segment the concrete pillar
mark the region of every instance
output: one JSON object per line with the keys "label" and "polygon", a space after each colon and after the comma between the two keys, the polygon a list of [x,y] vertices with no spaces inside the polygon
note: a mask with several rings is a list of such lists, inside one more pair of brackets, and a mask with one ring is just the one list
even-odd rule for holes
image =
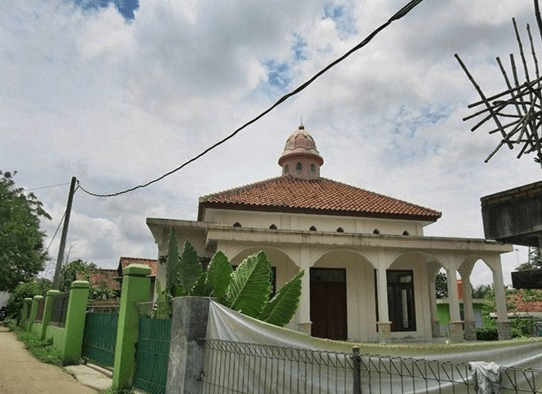
{"label": "concrete pillar", "polygon": [[135,347],[139,337],[139,314],[136,307],[136,303],[149,301],[150,283],[150,277],[151,271],[148,266],[140,264],[132,264],[125,268],[122,286],[117,330],[112,387],[113,390],[122,390],[128,387],[129,383],[133,376],[135,371]]}
{"label": "concrete pillar", "polygon": [[492,268],[493,278],[493,282],[495,293],[497,313],[497,324],[499,340],[504,340],[511,339],[510,323],[507,315],[506,296],[501,266],[500,257],[496,257],[496,259],[493,263]]}
{"label": "concrete pillar", "polygon": [[53,309],[54,297],[61,293],[57,290],[49,290],[47,293],[43,314],[41,334],[40,336],[43,341],[46,338],[47,328],[49,324]]}
{"label": "concrete pillar", "polygon": [[472,300],[472,290],[470,280],[470,275],[466,274],[467,275],[462,275],[463,296],[464,314],[464,319],[465,339],[470,341],[471,340],[476,340],[476,330],[474,314]]}
{"label": "concrete pillar", "polygon": [[25,298],[23,301],[23,308],[21,314],[20,326],[25,330],[26,330],[28,319],[29,321],[29,314],[31,310],[32,303],[32,299],[30,298]]}
{"label": "concrete pillar", "polygon": [[72,282],[69,297],[65,328],[65,337],[62,355],[63,360],[66,365],[71,364],[76,364],[80,363],[85,323],[87,305],[88,301],[89,285],[88,281],[77,280]]}
{"label": "concrete pillar", "polygon": [[33,297],[31,305],[31,309],[30,316],[27,323],[27,331],[30,332],[32,331],[32,328],[36,318],[38,309],[38,304],[39,300],[43,299],[43,296],[39,295],[37,295]]}
{"label": "concrete pillar", "polygon": [[448,290],[448,294],[450,313],[450,330],[451,338],[452,342],[458,342],[463,341],[463,323],[461,320],[460,315],[459,302],[457,288],[456,269],[446,269],[447,274]]}
{"label": "concrete pillar", "polygon": [[387,277],[385,268],[377,268],[377,287],[378,303],[379,321],[377,322],[378,330],[379,342],[383,343],[391,341],[391,323],[389,320],[388,297],[387,290]]}
{"label": "concrete pillar", "polygon": [[203,344],[198,344],[197,339],[206,337],[207,326],[209,313],[210,298],[198,297],[180,297],[173,300],[170,347],[166,390],[166,394],[184,394],[201,393],[203,382],[201,378],[203,371],[204,354],[205,350]]}
{"label": "concrete pillar", "polygon": [[301,255],[300,268],[306,271],[301,280],[301,295],[299,303],[297,325],[297,331],[311,335],[312,323],[310,317],[310,268],[311,264],[310,257],[310,250],[306,247],[301,247]]}

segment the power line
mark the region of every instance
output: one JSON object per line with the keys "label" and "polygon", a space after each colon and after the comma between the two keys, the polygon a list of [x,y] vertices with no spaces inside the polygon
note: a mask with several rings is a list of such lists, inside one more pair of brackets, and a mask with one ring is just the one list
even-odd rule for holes
{"label": "power line", "polygon": [[28,191],[32,191],[37,190],[50,188],[62,186],[69,185],[70,183],[68,182],[66,183],[64,183],[52,185],[39,187],[36,188],[28,189]]}
{"label": "power line", "polygon": [[65,212],[59,223],[51,240],[45,252],[46,253],[47,253],[53,242],[56,237],[57,234],[59,229],[63,222],[65,216]]}
{"label": "power line", "polygon": [[97,197],[113,197],[128,193],[146,187],[163,179],[182,169],[191,163],[197,160],[217,147],[223,144],[236,135],[245,128],[254,123],[266,115],[288,99],[301,92],[311,84],[318,78],[326,72],[366,45],[379,33],[393,22],[400,19],[406,15],[414,8],[424,0],[412,0],[383,24],[370,34],[362,41],[343,55],[318,72],[311,78],[302,84],[297,88],[291,92],[283,96],[270,107],[246,123],[224,138],[174,169],[151,181],[119,192],[108,194],[103,194],[93,193],[85,189],[79,183],[79,188],[89,195]]}

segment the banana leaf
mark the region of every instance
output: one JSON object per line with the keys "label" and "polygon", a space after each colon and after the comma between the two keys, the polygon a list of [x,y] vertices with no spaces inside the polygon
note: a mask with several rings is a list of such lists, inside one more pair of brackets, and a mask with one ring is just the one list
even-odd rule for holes
{"label": "banana leaf", "polygon": [[207,285],[213,288],[212,296],[217,298],[221,302],[226,296],[228,287],[231,281],[231,275],[233,270],[228,258],[222,251],[217,251],[211,260],[207,269]]}
{"label": "banana leaf", "polygon": [[200,277],[202,272],[202,267],[197,253],[195,249],[191,243],[187,241],[184,246],[182,254],[180,258],[179,270],[178,272],[180,285],[186,295],[193,288],[197,281]]}
{"label": "banana leaf", "polygon": [[246,258],[231,275],[231,282],[228,288],[226,304],[232,309],[236,310],[242,313],[255,318],[259,317],[264,307],[271,288],[270,280],[271,270],[271,266],[266,254],[263,251]]}
{"label": "banana leaf", "polygon": [[274,297],[265,306],[260,317],[260,320],[282,327],[286,325],[292,318],[296,312],[298,307],[301,294],[301,279],[304,275],[304,271],[300,271],[297,275],[288,282],[284,284]]}

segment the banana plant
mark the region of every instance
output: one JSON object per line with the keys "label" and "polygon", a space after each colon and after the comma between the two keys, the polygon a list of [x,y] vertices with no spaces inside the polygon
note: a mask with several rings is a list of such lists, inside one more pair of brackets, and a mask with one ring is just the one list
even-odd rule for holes
{"label": "banana plant", "polygon": [[220,251],[215,253],[205,270],[194,247],[187,240],[179,257],[175,232],[171,228],[168,247],[168,253],[166,273],[167,279],[166,290],[162,292],[159,283],[157,288],[160,298],[172,299],[173,297],[186,296],[214,297],[218,302],[230,308],[257,319],[282,327],[289,322],[297,310],[301,293],[301,281],[304,271],[300,272],[278,290],[274,297],[270,299],[272,288],[272,275],[271,264],[264,251],[249,256],[234,270],[227,256]]}

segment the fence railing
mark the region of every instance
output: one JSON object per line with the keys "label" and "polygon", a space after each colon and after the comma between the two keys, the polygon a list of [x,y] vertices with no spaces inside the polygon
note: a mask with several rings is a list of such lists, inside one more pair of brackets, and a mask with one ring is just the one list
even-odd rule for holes
{"label": "fence railing", "polygon": [[35,319],[36,322],[42,322],[43,318],[44,309],[45,305],[45,298],[41,298],[43,299],[39,299],[37,303],[37,311]]}
{"label": "fence railing", "polygon": [[61,327],[65,326],[68,308],[69,292],[59,293],[53,300],[52,312],[50,322],[50,324],[56,325]]}
{"label": "fence railing", "polygon": [[[205,350],[203,381],[203,393],[387,393],[475,393],[475,384],[467,363],[454,363],[431,360],[352,353],[343,353],[214,340],[202,340]],[[539,393],[542,386],[542,370],[501,367],[500,372],[500,381],[501,393]]]}

